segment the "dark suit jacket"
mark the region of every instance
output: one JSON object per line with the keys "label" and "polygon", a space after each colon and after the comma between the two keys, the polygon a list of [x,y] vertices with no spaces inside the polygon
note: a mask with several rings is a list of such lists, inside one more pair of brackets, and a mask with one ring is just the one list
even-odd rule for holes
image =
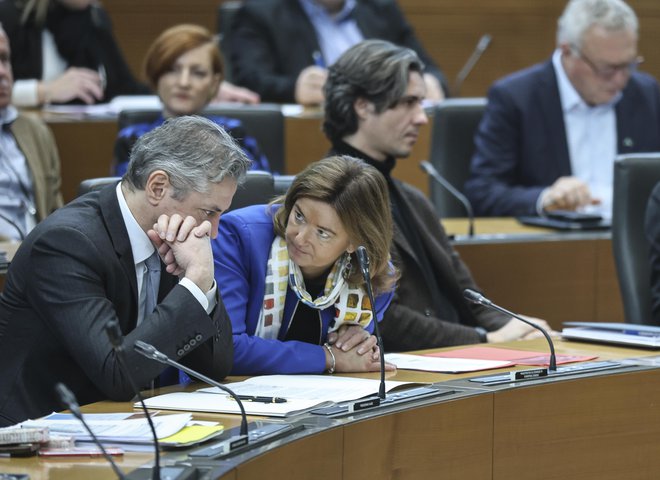
{"label": "dark suit jacket", "polygon": [[[462,293],[465,288],[478,289],[467,267],[451,244],[432,204],[421,191],[406,183],[393,179],[389,190],[396,189],[412,215],[408,223],[415,228],[427,254],[414,250],[401,230],[402,226],[395,223],[391,254],[393,262],[401,274],[394,296],[380,324],[383,341],[386,351],[406,351],[447,346],[479,343],[481,339],[474,327],[480,326],[489,331],[497,330],[509,321],[509,317],[466,301]],[[458,314],[458,323],[441,318],[434,306],[437,295],[426,282],[422,269],[422,263],[428,263],[438,285]],[[331,154],[347,154],[362,159],[371,164],[377,162],[354,149],[347,150],[345,144],[339,143],[334,145]]]}
{"label": "dark suit jacket", "polygon": [[[263,101],[293,103],[296,79],[303,69],[314,64],[313,54],[320,50],[315,29],[298,0],[247,0],[236,16],[231,26],[228,40],[229,58],[234,83],[250,88],[260,94]],[[353,14],[359,28],[366,39],[382,39],[415,50],[426,66],[427,71],[436,75],[447,92],[446,82],[440,70],[423,48],[394,0],[358,0]]]}
{"label": "dark suit jacket", "polygon": [[145,385],[165,369],[162,365],[138,355],[133,349],[134,342],[139,339],[151,344],[175,360],[185,358],[182,362],[220,381],[230,371],[233,356],[231,324],[220,299],[212,317],[208,315],[188,290],[177,284],[177,278],[162,271],[157,309],[136,328],[138,302],[135,269],[129,240],[113,186],[91,193],[56,211],[30,233],[13,259],[0,301],[0,426],[49,413],[62,407],[54,391],[55,382],[64,382],[83,404],[105,399],[128,401],[134,394],[103,329],[110,319],[117,319],[124,335],[125,360],[137,385]]}
{"label": "dark suit jacket", "polygon": [[[463,297],[463,290],[467,288],[479,290],[467,267],[451,244],[432,205],[422,192],[407,184],[394,179],[394,188],[398,188],[409,207],[414,224],[428,254],[424,255],[414,250],[396,224],[391,254],[394,264],[400,269],[401,275],[394,297],[380,324],[384,341],[387,351],[402,351],[477,343],[481,341],[474,327],[480,326],[489,331],[497,330],[509,321],[509,317],[468,302]],[[460,322],[456,323],[442,319],[434,309],[433,293],[425,281],[420,266],[421,262],[429,263],[439,285],[444,285],[444,294],[459,314]]]}
{"label": "dark suit jacket", "polygon": [[[535,215],[537,199],[542,190],[560,177],[572,174],[563,116],[557,82],[552,62],[548,61],[513,74],[495,83],[489,92],[487,107],[475,137],[475,153],[472,159],[471,176],[465,186],[465,192],[473,205],[476,215],[495,216]],[[660,93],[657,82],[647,74],[633,73],[616,106],[618,154],[660,151]]]}

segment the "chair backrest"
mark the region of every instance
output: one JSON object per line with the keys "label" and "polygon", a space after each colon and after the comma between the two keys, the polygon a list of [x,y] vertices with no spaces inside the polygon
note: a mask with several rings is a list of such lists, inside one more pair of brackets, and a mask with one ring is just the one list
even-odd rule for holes
{"label": "chair backrest", "polygon": [[651,324],[651,301],[649,243],[645,238],[644,221],[647,202],[654,187],[660,180],[660,152],[649,154],[631,154],[618,156],[614,166],[613,212],[612,225],[612,244],[620,290],[622,297],[626,321],[632,323]]}
{"label": "chair backrest", "polygon": [[[433,125],[430,156],[430,161],[441,175],[445,178],[457,189],[462,192],[465,183],[469,176],[471,159],[474,152],[474,136],[482,117],[487,102],[486,98],[457,98],[446,100],[439,104],[433,112]],[[464,206],[433,179],[429,177],[430,185],[431,199],[435,206],[437,213],[442,217],[466,217],[466,212]]]}
{"label": "chair backrest", "polygon": [[[279,106],[263,104],[254,106],[219,107],[213,106],[204,110],[203,115],[216,115],[239,119],[243,124],[248,135],[254,137],[257,141],[261,150],[268,159],[272,172],[285,173],[284,150],[284,117]],[[129,125],[154,121],[162,111],[158,109],[137,109],[135,110],[124,110],[120,112],[118,122],[120,130]]]}
{"label": "chair backrest", "polygon": [[[273,177],[269,172],[259,171],[248,171],[245,181],[238,187],[233,199],[229,210],[233,210],[255,204],[265,204],[269,202],[278,195],[275,189],[275,183]],[[103,177],[83,180],[79,185],[78,196],[101,189],[107,185],[118,182],[122,177]]]}
{"label": "chair backrest", "polygon": [[259,171],[254,170],[248,172],[244,183],[238,186],[236,193],[233,198],[230,209],[228,211],[237,209],[252,205],[263,204],[267,204],[276,196],[273,177],[269,172]]}
{"label": "chair backrest", "polygon": [[219,39],[219,46],[223,56],[224,70],[224,76],[227,81],[232,81],[232,73],[231,64],[229,60],[228,41],[227,41],[233,20],[235,17],[243,2],[238,0],[234,0],[230,1],[225,1],[218,6],[217,15],[217,26],[216,26]]}
{"label": "chair backrest", "polygon": [[78,196],[81,196],[87,193],[99,190],[108,185],[118,182],[122,177],[98,177],[100,178],[95,178],[83,180],[80,184],[78,188]]}

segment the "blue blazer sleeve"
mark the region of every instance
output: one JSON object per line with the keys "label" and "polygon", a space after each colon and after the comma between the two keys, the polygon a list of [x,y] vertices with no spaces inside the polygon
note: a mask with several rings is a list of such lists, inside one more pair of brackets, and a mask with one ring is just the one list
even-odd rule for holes
{"label": "blue blazer sleeve", "polygon": [[264,204],[234,211],[224,216],[221,221],[218,236],[213,242],[216,281],[233,326],[234,363],[232,375],[245,375],[283,373],[322,373],[325,368],[325,354],[321,346],[295,341],[286,341],[263,339],[254,335],[256,329],[264,293],[267,261],[274,235],[271,217],[265,213],[267,208]]}

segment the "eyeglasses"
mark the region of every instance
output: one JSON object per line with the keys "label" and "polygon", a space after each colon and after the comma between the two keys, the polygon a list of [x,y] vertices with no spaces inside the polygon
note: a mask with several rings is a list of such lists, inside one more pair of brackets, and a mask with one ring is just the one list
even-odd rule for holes
{"label": "eyeglasses", "polygon": [[599,67],[582,52],[577,46],[573,45],[571,50],[590,67],[595,74],[605,80],[610,80],[620,71],[628,74],[636,71],[639,65],[644,62],[644,58],[641,56],[637,56],[632,62],[618,65],[610,65]]}

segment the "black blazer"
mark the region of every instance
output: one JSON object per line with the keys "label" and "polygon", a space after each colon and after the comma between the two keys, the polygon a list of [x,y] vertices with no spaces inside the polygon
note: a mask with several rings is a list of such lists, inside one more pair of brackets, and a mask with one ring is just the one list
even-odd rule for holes
{"label": "black blazer", "polygon": [[[463,290],[467,288],[478,290],[469,270],[449,241],[448,237],[432,204],[421,191],[410,185],[392,178],[389,184],[390,198],[398,197],[411,216],[404,226],[395,222],[391,250],[392,261],[400,271],[400,278],[393,298],[380,324],[383,341],[386,351],[405,351],[477,343],[481,341],[480,336],[475,327],[479,326],[489,331],[497,330],[509,321],[509,317],[479,305],[472,304],[463,298]],[[437,294],[426,281],[423,271],[423,263],[429,266],[439,288],[458,314],[458,323],[443,317],[435,308]],[[377,161],[370,158],[363,153],[343,143],[335,143],[329,154],[351,155],[377,167]],[[410,244],[402,230],[408,226],[416,230],[424,252],[418,251]]]}
{"label": "black blazer", "polygon": [[[542,190],[560,177],[572,174],[565,127],[556,75],[551,60],[508,76],[494,84],[489,93],[487,106],[475,137],[475,150],[471,166],[471,176],[465,186],[465,191],[478,216],[496,216],[535,215],[537,199]],[[634,72],[622,93],[622,98],[615,106],[617,129],[617,152],[621,154],[660,151],[660,93],[657,82],[648,74]]]}
{"label": "black blazer", "polygon": [[88,194],[58,210],[37,226],[24,241],[11,263],[4,290],[0,296],[0,426],[47,414],[62,407],[53,389],[56,382],[63,382],[73,391],[81,404],[107,399],[122,401],[130,400],[134,394],[126,377],[121,369],[103,327],[112,319],[117,320],[124,335],[125,360],[137,385],[145,385],[161,373],[164,366],[134,353],[132,344],[139,339],[151,344],[175,360],[183,358],[184,363],[218,380],[227,375],[231,367],[233,353],[231,325],[220,299],[212,316],[207,315],[188,289],[177,285],[177,278],[162,270],[158,308],[136,328],[138,308],[137,283],[131,248],[116,196],[115,184],[100,191]]}
{"label": "black blazer", "polygon": [[[294,102],[295,83],[300,71],[314,63],[313,53],[320,50],[315,29],[298,0],[247,0],[237,13],[230,27],[228,39],[229,59],[234,82],[251,89],[260,94],[263,101],[290,103]],[[417,39],[412,28],[394,0],[358,0],[353,14],[359,28],[366,39],[382,39],[415,50],[426,66],[426,71],[436,76],[447,92],[447,84],[442,73]]]}

